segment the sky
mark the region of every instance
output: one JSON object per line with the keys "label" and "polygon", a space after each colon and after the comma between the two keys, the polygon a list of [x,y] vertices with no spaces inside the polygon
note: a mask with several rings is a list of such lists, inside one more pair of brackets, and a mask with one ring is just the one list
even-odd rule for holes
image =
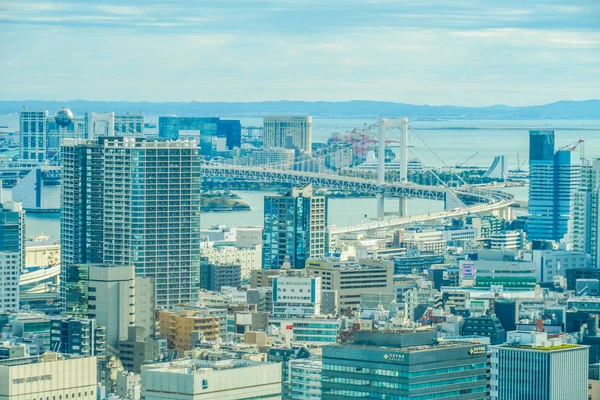
{"label": "sky", "polygon": [[237,0],[38,1],[0,0],[0,100],[33,100],[238,101],[296,100],[317,101],[376,100],[415,104],[482,106],[498,104],[519,105],[543,104],[560,100],[600,99],[600,0]]}

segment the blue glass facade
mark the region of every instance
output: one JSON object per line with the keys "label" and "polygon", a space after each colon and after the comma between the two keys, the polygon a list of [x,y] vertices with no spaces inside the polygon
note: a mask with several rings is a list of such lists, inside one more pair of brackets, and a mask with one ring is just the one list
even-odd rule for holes
{"label": "blue glass facade", "polygon": [[487,380],[488,376],[488,366],[485,347],[469,344],[455,344],[398,348],[394,347],[341,345],[323,347],[322,398],[332,400],[351,398],[368,398],[393,400],[436,399],[440,398],[470,400],[488,398]]}
{"label": "blue glass facade", "polygon": [[193,138],[199,140],[201,148],[202,155],[210,156],[216,149],[215,138],[226,138],[226,149],[230,150],[241,147],[241,124],[239,120],[221,120],[220,118],[206,117],[159,117],[158,129],[160,138],[175,140],[182,138]]}
{"label": "blue glass facade", "polygon": [[528,238],[532,240],[552,240],[559,241],[567,234],[571,210],[573,196],[578,187],[580,176],[580,166],[576,151],[560,150],[554,153],[554,131],[530,131],[530,177],[527,232]]}
{"label": "blue glass facade", "polygon": [[263,269],[280,269],[287,256],[293,269],[303,269],[308,258],[326,256],[328,241],[326,232],[327,216],[327,202],[324,196],[312,196],[312,190],[300,193],[290,193],[283,196],[265,196],[264,201],[263,257]]}

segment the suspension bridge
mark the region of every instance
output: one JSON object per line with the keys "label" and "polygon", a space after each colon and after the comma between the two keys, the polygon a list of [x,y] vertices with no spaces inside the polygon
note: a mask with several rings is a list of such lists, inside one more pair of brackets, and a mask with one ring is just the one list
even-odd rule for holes
{"label": "suspension bridge", "polygon": [[[337,172],[315,172],[286,169],[279,165],[261,166],[249,166],[231,165],[221,162],[205,162],[201,168],[203,178],[217,178],[240,181],[272,182],[300,186],[311,184],[317,188],[346,191],[377,196],[377,221],[344,227],[330,227],[330,234],[337,234],[366,231],[396,227],[412,223],[475,214],[502,212],[515,203],[513,196],[502,191],[468,185],[458,176],[463,185],[457,188],[450,188],[431,170],[438,180],[440,185],[431,186],[416,184],[408,181],[407,165],[408,161],[408,118],[394,119],[385,119],[380,117],[379,121],[369,127],[378,127],[378,149],[385,149],[388,132],[394,132],[394,128],[399,128],[399,134],[395,132],[400,145],[398,154],[399,168],[394,181],[386,181],[385,151],[379,151],[377,159],[377,180],[351,174],[347,171]],[[444,201],[445,211],[416,216],[408,216],[406,199],[415,198]],[[398,218],[385,219],[384,198],[397,198],[399,202]],[[443,162],[427,144],[426,146]]]}

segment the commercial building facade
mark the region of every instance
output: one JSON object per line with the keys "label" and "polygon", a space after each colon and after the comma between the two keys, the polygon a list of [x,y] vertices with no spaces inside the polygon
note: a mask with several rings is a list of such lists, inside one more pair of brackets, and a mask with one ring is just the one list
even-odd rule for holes
{"label": "commercial building facade", "polygon": [[263,119],[263,136],[265,149],[276,148],[295,149],[306,154],[310,155],[312,151],[312,116],[265,116]]}
{"label": "commercial building facade", "polygon": [[273,297],[273,305],[272,316],[276,318],[288,318],[321,315],[321,278],[317,277],[295,277],[281,276],[273,279],[273,287],[272,291]]}
{"label": "commercial building facade", "polygon": [[223,400],[236,399],[240,400],[261,399],[281,400],[281,366],[276,363],[264,363],[242,360],[226,360],[217,362],[194,360],[183,360],[169,363],[147,365],[142,367],[142,397],[147,400],[162,400],[183,399],[198,400],[207,399],[214,400]]}
{"label": "commercial building facade", "polygon": [[[419,338],[420,334],[400,334],[394,333],[372,334],[364,341],[355,340],[354,344],[330,346],[323,347],[322,400],[340,400],[349,398],[430,399],[440,398],[474,400],[483,400],[488,398],[487,382],[487,358],[485,346],[467,343],[454,343],[431,345],[434,335],[426,334]],[[415,336],[416,338],[403,338],[403,336]]]}
{"label": "commercial building facade", "polygon": [[97,400],[97,357],[85,357],[67,358],[56,353],[48,352],[41,356],[0,361],[0,399],[9,400],[56,399],[72,399]]}
{"label": "commercial building facade", "polygon": [[333,290],[337,292],[338,300],[338,307],[343,308],[348,307],[356,311],[360,304],[360,296],[364,293],[385,294],[394,293],[393,280],[393,276],[394,266],[392,261],[360,260],[358,263],[354,262],[345,262],[313,260],[309,260],[306,264],[306,269],[307,275],[320,277],[322,290]]}
{"label": "commercial building facade", "polygon": [[579,345],[563,343],[560,339],[549,339],[545,332],[523,332],[516,331],[508,333],[507,345],[492,346],[491,371],[491,400],[519,400],[533,397],[537,400],[558,400],[587,399],[588,389],[588,347]]}

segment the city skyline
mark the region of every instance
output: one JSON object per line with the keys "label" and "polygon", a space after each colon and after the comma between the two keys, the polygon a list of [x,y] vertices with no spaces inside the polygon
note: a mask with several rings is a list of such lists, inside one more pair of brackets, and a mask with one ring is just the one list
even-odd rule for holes
{"label": "city skyline", "polygon": [[563,99],[580,100],[598,97],[600,34],[596,21],[600,13],[600,5],[593,1],[578,1],[565,6],[559,2],[534,1],[524,4],[514,1],[501,3],[464,1],[448,4],[437,1],[424,5],[399,4],[391,1],[368,2],[352,0],[342,7],[315,2],[271,1],[191,3],[175,2],[166,7],[157,2],[137,2],[83,5],[69,1],[3,4],[0,28],[7,39],[1,43],[0,75],[4,77],[1,100],[38,99],[60,99],[179,101],[345,100],[362,99],[438,105],[443,104],[478,106],[498,104],[523,105],[542,104]]}

